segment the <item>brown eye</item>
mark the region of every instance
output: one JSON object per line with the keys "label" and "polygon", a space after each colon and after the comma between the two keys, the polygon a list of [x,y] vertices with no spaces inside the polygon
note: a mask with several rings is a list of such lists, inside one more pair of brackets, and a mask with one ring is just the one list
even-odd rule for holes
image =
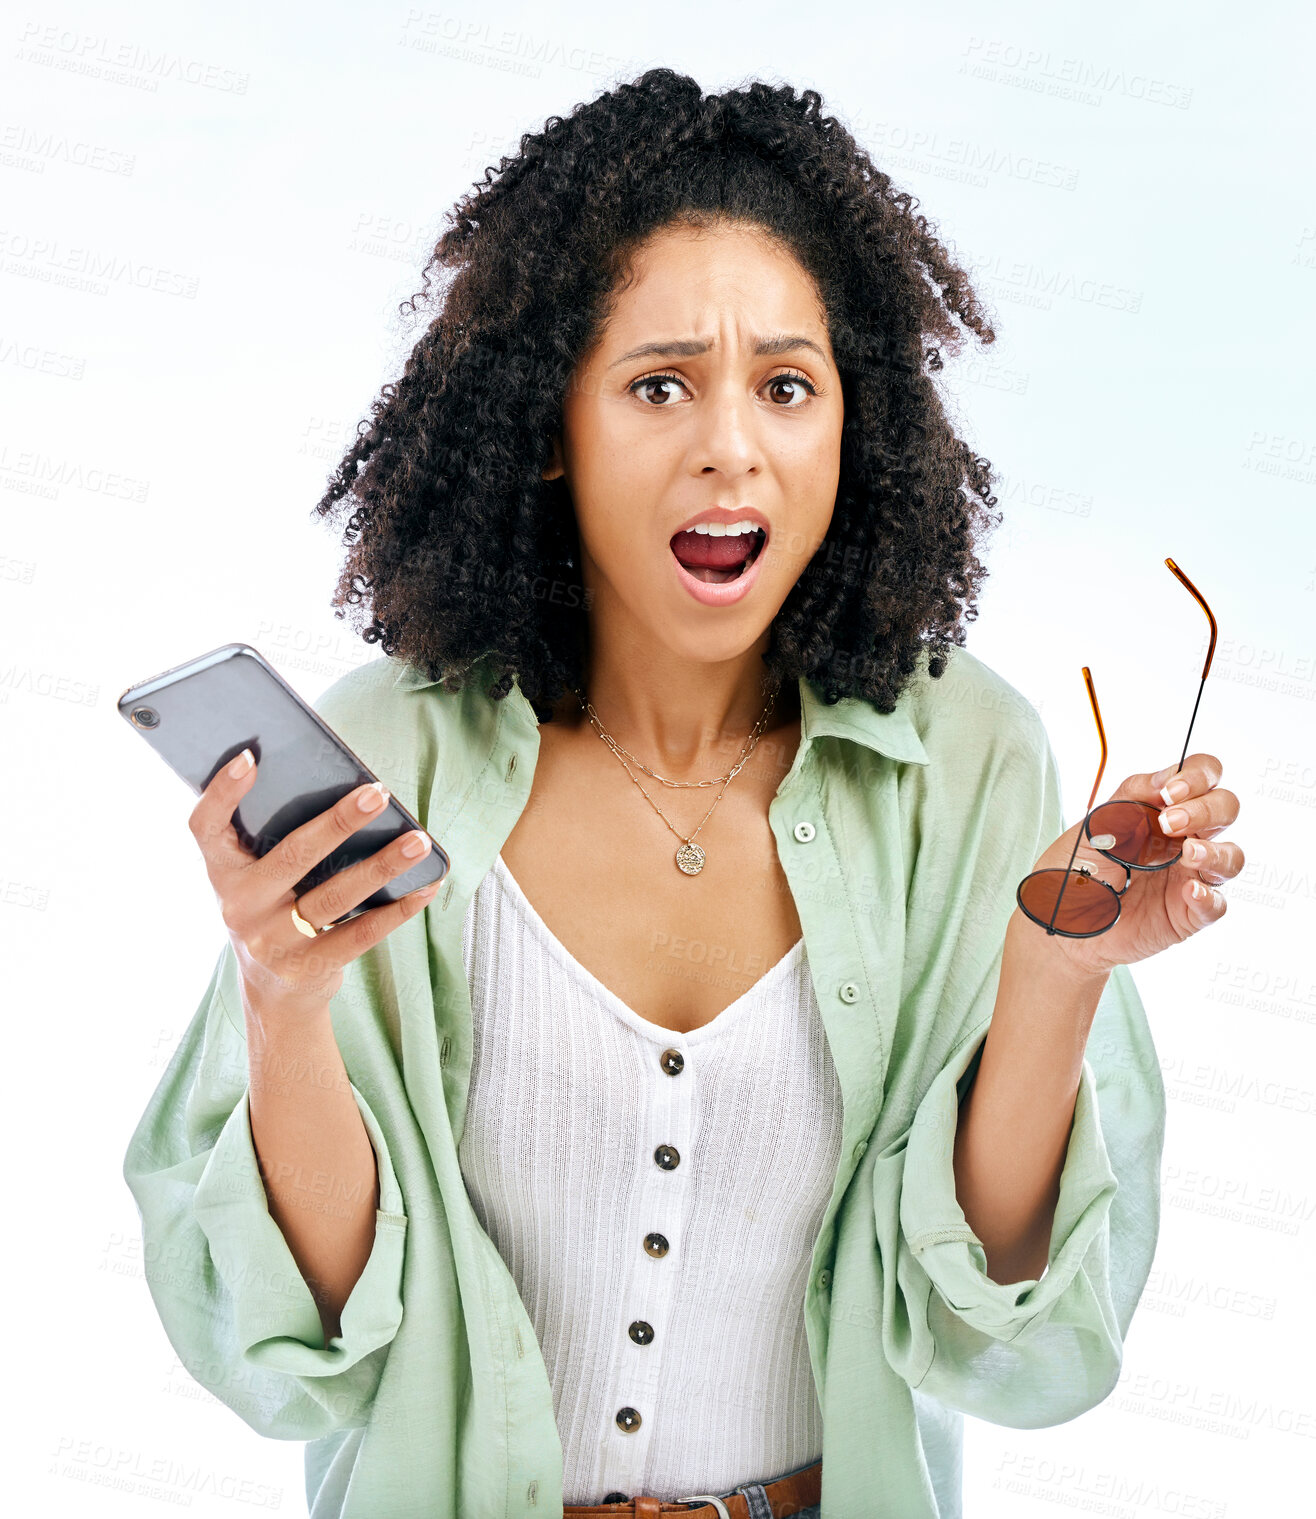
{"label": "brown eye", "polygon": [[[647,391],[649,387],[663,385],[672,386],[681,385],[681,381],[671,374],[658,374],[644,377],[632,384],[629,388],[631,392],[637,394]],[[668,403],[662,402],[655,406],[654,409],[661,409]]]}
{"label": "brown eye", "polygon": [[[801,375],[793,373],[784,373],[773,377],[768,383],[769,390],[782,385],[793,385],[803,387],[811,395],[816,395],[816,389],[806,378]],[[781,408],[790,409],[804,404],[805,400],[801,399]]]}

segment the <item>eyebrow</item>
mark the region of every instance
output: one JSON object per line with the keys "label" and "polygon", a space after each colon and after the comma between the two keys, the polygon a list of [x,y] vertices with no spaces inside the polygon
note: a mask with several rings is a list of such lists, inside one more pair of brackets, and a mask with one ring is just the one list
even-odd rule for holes
{"label": "eyebrow", "polygon": [[[609,368],[643,357],[678,358],[692,357],[708,352],[712,345],[709,340],[688,339],[655,342],[639,346],[620,356]],[[811,349],[826,361],[827,354],[817,343],[803,335],[793,334],[776,334],[758,338],[751,351],[754,356],[773,356],[800,348]]]}

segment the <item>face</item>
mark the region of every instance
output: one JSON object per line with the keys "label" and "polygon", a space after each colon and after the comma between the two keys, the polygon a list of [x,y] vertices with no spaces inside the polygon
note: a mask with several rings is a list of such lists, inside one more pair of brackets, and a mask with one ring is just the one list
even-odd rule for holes
{"label": "face", "polygon": [[[729,660],[755,646],[766,650],[769,625],[828,531],[838,488],[843,396],[816,287],[793,256],[754,231],[738,226],[714,230],[665,229],[651,237],[632,263],[633,282],[618,296],[603,337],[578,365],[564,398],[563,429],[543,478],[564,477],[574,503],[593,627],[639,649],[658,646],[695,661]],[[756,535],[678,533],[700,515],[728,521],[750,518],[765,531],[759,548]],[[742,570],[747,544],[753,561]]]}

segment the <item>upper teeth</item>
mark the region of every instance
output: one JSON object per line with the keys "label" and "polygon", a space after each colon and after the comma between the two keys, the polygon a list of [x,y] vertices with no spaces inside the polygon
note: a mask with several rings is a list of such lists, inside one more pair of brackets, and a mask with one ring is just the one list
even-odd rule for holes
{"label": "upper teeth", "polygon": [[730,523],[722,523],[705,521],[696,524],[692,530],[698,533],[711,536],[736,535],[758,531],[758,526],[754,522],[746,520]]}

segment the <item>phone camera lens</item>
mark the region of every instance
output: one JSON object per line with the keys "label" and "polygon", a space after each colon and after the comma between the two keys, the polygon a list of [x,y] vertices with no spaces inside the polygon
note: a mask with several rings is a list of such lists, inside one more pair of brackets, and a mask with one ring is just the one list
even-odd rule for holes
{"label": "phone camera lens", "polygon": [[153,728],[159,725],[160,719],[158,712],[148,706],[141,706],[133,709],[130,714],[130,720],[140,728]]}

